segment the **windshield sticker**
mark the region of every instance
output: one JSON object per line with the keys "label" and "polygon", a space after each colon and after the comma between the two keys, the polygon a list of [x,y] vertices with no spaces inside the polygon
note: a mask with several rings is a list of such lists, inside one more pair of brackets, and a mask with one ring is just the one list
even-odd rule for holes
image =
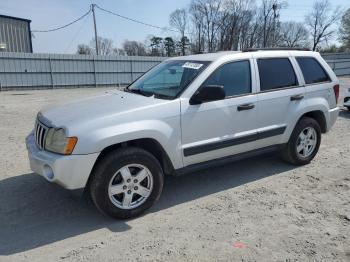
{"label": "windshield sticker", "polygon": [[183,65],[181,66],[184,68],[188,68],[197,70],[201,68],[203,65],[204,64],[195,63],[191,62],[187,62]]}

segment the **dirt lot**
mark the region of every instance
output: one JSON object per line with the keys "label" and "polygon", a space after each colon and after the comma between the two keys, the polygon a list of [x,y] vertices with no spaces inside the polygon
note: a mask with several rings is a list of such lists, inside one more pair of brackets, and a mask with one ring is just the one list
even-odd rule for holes
{"label": "dirt lot", "polygon": [[[164,192],[160,200],[150,211],[140,218],[124,221],[115,221],[100,215],[91,204],[48,182],[30,171],[27,160],[24,139],[32,128],[36,113],[43,106],[54,102],[102,93],[109,89],[77,89],[73,90],[0,92],[0,261],[350,261],[350,112],[342,111],[334,128],[324,136],[319,154],[311,164],[303,167],[294,167],[279,160],[278,155],[266,155],[198,173],[177,178],[167,177]],[[342,89],[350,87],[350,78],[343,78]]]}

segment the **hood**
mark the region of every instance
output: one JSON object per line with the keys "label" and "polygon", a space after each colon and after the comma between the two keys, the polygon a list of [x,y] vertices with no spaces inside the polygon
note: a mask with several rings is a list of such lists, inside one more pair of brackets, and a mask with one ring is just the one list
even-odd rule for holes
{"label": "hood", "polygon": [[132,111],[142,110],[148,107],[157,105],[163,103],[170,102],[166,100],[156,99],[153,97],[147,97],[136,94],[117,91],[111,92],[102,95],[83,99],[67,103],[58,104],[46,107],[41,110],[38,115],[39,118],[45,125],[53,127],[67,127],[81,123],[92,121],[95,119],[110,117]]}

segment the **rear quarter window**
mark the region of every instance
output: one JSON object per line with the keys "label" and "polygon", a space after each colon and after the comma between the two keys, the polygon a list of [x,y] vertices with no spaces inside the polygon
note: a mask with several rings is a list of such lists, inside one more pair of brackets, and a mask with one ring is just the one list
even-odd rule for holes
{"label": "rear quarter window", "polygon": [[306,84],[311,84],[331,81],[329,76],[328,75],[325,70],[315,58],[309,57],[296,57],[296,59],[303,74],[305,81]]}

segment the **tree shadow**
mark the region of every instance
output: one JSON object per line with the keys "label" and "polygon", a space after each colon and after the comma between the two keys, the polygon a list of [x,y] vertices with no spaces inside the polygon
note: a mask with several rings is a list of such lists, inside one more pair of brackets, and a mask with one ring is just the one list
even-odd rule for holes
{"label": "tree shadow", "polygon": [[[0,182],[0,255],[8,255],[21,252],[103,228],[107,228],[113,232],[122,232],[132,229],[124,221],[111,219],[99,213],[95,207],[85,199],[74,196],[58,186],[50,184],[37,174],[25,174],[14,177],[6,178]],[[287,171],[295,167],[282,162],[275,154],[267,154],[218,167],[177,177],[166,176],[164,190],[160,199],[147,213],[157,212],[190,201],[270,176],[277,175]]]}

